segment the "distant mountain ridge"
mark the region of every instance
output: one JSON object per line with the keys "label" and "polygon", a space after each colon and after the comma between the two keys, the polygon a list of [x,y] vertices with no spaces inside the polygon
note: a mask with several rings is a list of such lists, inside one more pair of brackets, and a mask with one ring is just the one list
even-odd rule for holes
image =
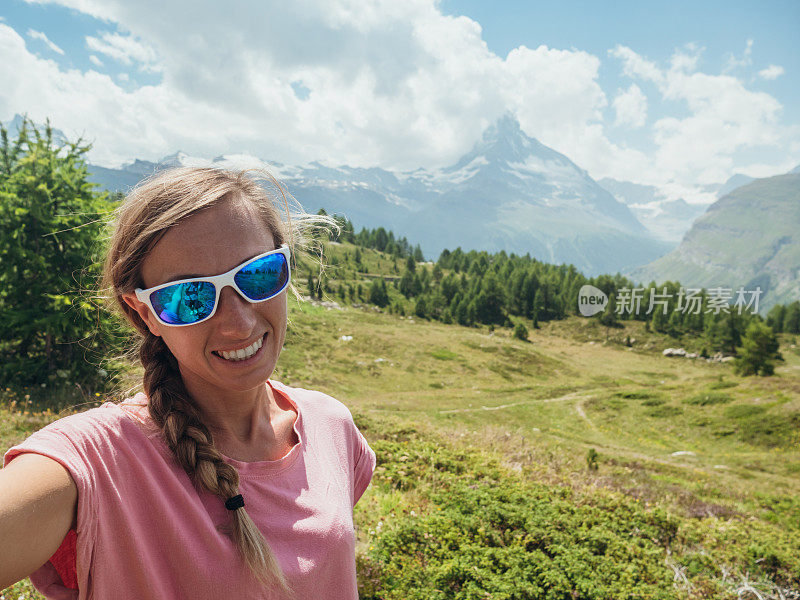
{"label": "distant mountain ridge", "polygon": [[93,180],[108,190],[126,190],[151,172],[173,165],[202,164],[230,167],[262,165],[282,181],[308,211],[325,210],[345,215],[359,227],[388,227],[420,244],[426,256],[436,256],[447,247],[528,254],[551,263],[572,263],[586,274],[613,273],[649,262],[675,246],[652,237],[627,206],[602,187],[570,159],[524,134],[515,118],[508,113],[486,129],[482,137],[470,151],[449,167],[400,172],[377,168],[331,167],[318,162],[295,166],[238,156],[224,156],[209,160],[176,153],[156,163],[138,160],[115,170],[91,166]]}
{"label": "distant mountain ridge", "polygon": [[723,287],[750,290],[760,287],[762,293],[759,303],[760,312],[777,303],[791,302],[800,299],[800,173],[791,172],[787,174],[757,180],[738,188],[711,205],[703,215],[697,219],[678,247],[667,255],[645,266],[630,271],[631,277],[641,282],[680,281],[684,286],[701,287]]}
{"label": "distant mountain ridge", "polygon": [[681,198],[671,200],[667,200],[657,187],[616,180],[612,178],[601,178],[598,183],[626,205],[654,237],[672,243],[677,244],[697,217],[701,215],[706,209],[707,205],[690,204]]}

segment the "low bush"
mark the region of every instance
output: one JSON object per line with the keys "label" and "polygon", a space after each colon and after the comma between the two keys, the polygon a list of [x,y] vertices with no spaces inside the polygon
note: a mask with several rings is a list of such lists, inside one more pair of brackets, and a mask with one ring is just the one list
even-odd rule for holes
{"label": "low bush", "polygon": [[[732,586],[735,579],[723,573],[749,573],[750,579],[781,584],[784,590],[800,586],[800,558],[795,551],[796,528],[789,532],[782,524],[727,516],[691,519],[670,514],[660,507],[647,505],[631,497],[602,488],[580,489],[536,483],[502,467],[494,456],[435,442],[431,437],[409,429],[389,432],[370,422],[372,445],[379,459],[373,482],[375,498],[413,498],[413,502],[375,502],[390,507],[390,515],[370,510],[368,519],[383,526],[370,526],[368,549],[358,556],[359,598],[372,600],[459,599],[532,599],[735,598]],[[675,570],[684,573],[693,593],[688,595],[676,589]],[[764,496],[764,505],[777,501]]]}
{"label": "low bush", "polygon": [[727,393],[706,391],[691,397],[683,399],[683,403],[693,405],[699,405],[703,406],[708,405],[728,403],[733,399]]}

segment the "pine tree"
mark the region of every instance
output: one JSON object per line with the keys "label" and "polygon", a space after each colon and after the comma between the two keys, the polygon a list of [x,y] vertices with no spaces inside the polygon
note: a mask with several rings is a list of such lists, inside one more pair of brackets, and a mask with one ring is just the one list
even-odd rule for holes
{"label": "pine tree", "polygon": [[307,281],[309,296],[312,300],[315,296],[315,289],[314,280],[312,275],[309,271]]}
{"label": "pine tree", "polygon": [[796,301],[787,306],[783,324],[783,332],[792,334],[796,334],[800,333],[800,301]]}
{"label": "pine tree", "polygon": [[617,319],[615,294],[612,292],[610,296],[605,310],[601,313],[599,321],[601,324],[607,327],[619,327],[620,325],[619,320]]}
{"label": "pine tree", "polygon": [[442,280],[443,275],[442,271],[437,262],[434,266],[433,271],[433,278],[436,284],[439,284]]}
{"label": "pine tree", "polygon": [[742,347],[738,357],[734,362],[735,371],[744,376],[761,374],[765,376],[774,374],[775,360],[783,360],[779,352],[779,344],[776,336],[770,327],[757,320],[749,324],[742,342]]}
{"label": "pine tree", "polygon": [[95,193],[84,158],[90,147],[78,142],[57,142],[49,121],[41,131],[25,118],[15,140],[10,140],[6,129],[0,125],[0,338],[0,381],[22,384],[45,383],[59,371],[67,372],[71,382],[99,383],[97,361],[116,351],[110,319],[83,290],[95,285],[103,249],[103,216],[112,210],[105,193]]}
{"label": "pine tree", "polygon": [[428,318],[428,303],[425,296],[421,294],[418,298],[416,302],[414,311],[415,315],[421,318]]}
{"label": "pine tree", "polygon": [[382,277],[378,279],[374,279],[370,287],[369,298],[369,302],[370,302],[380,307],[386,307],[389,303],[389,299],[385,281]]}

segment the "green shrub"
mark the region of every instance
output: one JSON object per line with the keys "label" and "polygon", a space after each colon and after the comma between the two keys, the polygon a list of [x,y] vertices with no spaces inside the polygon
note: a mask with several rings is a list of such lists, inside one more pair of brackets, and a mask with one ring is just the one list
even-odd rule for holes
{"label": "green shrub", "polygon": [[665,404],[665,400],[661,398],[648,398],[644,400],[640,403],[644,406],[659,406]]}
{"label": "green shrub", "polygon": [[627,399],[645,399],[653,397],[655,395],[653,392],[634,390],[636,391],[621,391],[615,392],[614,396]]}
{"label": "green shrub", "polygon": [[683,403],[693,405],[702,405],[700,406],[728,403],[733,398],[727,394],[719,392],[704,392],[691,397],[683,399]]}
{"label": "green shrub", "polygon": [[459,358],[459,355],[456,353],[446,349],[437,349],[430,353],[432,357],[441,360],[454,360]]}
{"label": "green shrub", "polygon": [[566,490],[496,481],[477,481],[471,484],[465,481],[448,486],[447,491],[434,494],[436,510],[417,516],[401,516],[381,534],[368,554],[371,563],[380,565],[383,589],[372,598],[401,599],[456,598],[462,599],[497,598],[670,598],[672,574],[662,564],[664,551],[660,544],[675,536],[677,525],[665,515],[631,510],[618,500],[600,499],[583,504]]}
{"label": "green shrub", "polygon": [[111,319],[85,290],[96,289],[103,249],[104,216],[112,210],[106,193],[98,194],[90,182],[84,156],[90,147],[77,143],[57,142],[48,123],[41,131],[26,119],[13,143],[4,127],[0,127],[0,290],[0,378],[5,384],[26,385],[54,384],[59,378],[87,387],[101,387],[107,384],[109,364],[103,361],[118,350]]}
{"label": "green shrub", "polygon": [[594,448],[590,448],[587,454],[586,460],[587,462],[587,467],[591,470],[598,470],[598,453]]}
{"label": "green shrub", "polygon": [[758,375],[768,376],[774,374],[775,360],[783,360],[779,350],[779,343],[773,330],[764,323],[754,320],[747,328],[745,335],[742,341],[742,348],[739,356],[734,362],[734,370],[742,376]]}
{"label": "green shrub", "polygon": [[790,521],[773,524],[762,520],[712,519],[679,519],[656,507],[647,507],[634,499],[602,488],[581,489],[536,483],[500,468],[496,459],[475,451],[454,450],[412,430],[393,429],[380,439],[378,429],[367,423],[378,462],[371,493],[387,498],[411,498],[413,503],[377,502],[391,512],[370,516],[384,525],[370,530],[369,548],[357,557],[359,596],[362,600],[485,599],[664,599],[677,597],[669,561],[683,568],[694,590],[704,590],[709,598],[729,597],[731,583],[722,582],[720,567],[739,572],[749,572],[753,581],[768,578],[792,590],[800,584],[800,556],[796,556],[796,516],[800,511],[797,500],[762,495],[763,507],[789,516]]}
{"label": "green shrub", "polygon": [[762,415],[767,409],[762,406],[744,404],[740,405],[734,405],[727,408],[724,413],[726,418],[735,420],[744,419],[750,419],[753,417]]}
{"label": "green shrub", "polygon": [[718,381],[709,384],[709,389],[723,389],[733,387],[735,387],[739,384],[736,382],[726,381],[720,376]]}
{"label": "green shrub", "polygon": [[648,411],[647,410],[647,414],[652,417],[661,418],[670,417],[678,415],[683,413],[683,409],[680,407],[669,405],[664,404],[655,407]]}

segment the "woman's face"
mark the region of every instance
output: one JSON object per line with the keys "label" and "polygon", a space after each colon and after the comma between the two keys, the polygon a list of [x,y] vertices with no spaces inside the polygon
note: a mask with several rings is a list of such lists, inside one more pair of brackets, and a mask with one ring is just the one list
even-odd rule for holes
{"label": "woman's face", "polygon": [[[185,383],[190,392],[211,393],[243,392],[261,387],[273,372],[285,339],[287,320],[286,290],[271,300],[251,304],[229,286],[221,291],[216,312],[213,317],[199,324],[180,327],[165,326],[156,320],[147,306],[137,300],[134,294],[125,294],[125,301],[137,310],[153,334],[161,336],[177,360]],[[224,273],[255,256],[275,248],[274,239],[251,204],[244,201],[229,201],[217,205],[193,215],[168,231],[145,258],[142,268],[143,288],[149,288],[166,282],[198,276],[210,276]],[[254,355],[244,360],[225,359],[222,353],[246,348],[260,341],[262,346]]]}

